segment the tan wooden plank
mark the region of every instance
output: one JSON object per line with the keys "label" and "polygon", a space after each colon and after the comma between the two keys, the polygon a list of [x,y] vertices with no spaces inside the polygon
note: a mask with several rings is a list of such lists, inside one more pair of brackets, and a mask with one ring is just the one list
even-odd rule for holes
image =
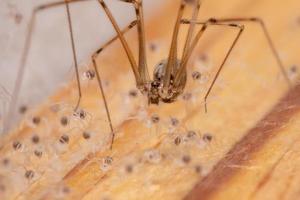
{"label": "tan wooden plank", "polygon": [[[216,28],[211,28],[201,42],[189,65],[188,73],[189,79],[185,95],[192,97],[188,99],[181,98],[171,105],[148,106],[145,98],[140,95],[131,98],[128,94],[135,87],[132,74],[124,53],[119,44],[115,44],[102,55],[98,61],[105,84],[105,90],[108,97],[114,125],[117,131],[117,137],[112,151],[108,150],[109,130],[99,89],[94,80],[84,82],[84,92],[81,107],[87,114],[84,120],[74,117],[72,111],[77,92],[74,81],[60,90],[51,98],[37,109],[26,114],[21,125],[6,138],[2,138],[1,158],[11,160],[7,166],[1,165],[0,172],[5,189],[0,194],[6,199],[179,199],[196,197],[190,192],[197,183],[215,186],[207,198],[222,199],[255,199],[278,198],[295,199],[299,196],[297,175],[299,162],[297,148],[298,110],[288,104],[282,108],[294,110],[293,115],[284,114],[286,121],[275,121],[282,124],[282,129],[274,130],[274,136],[264,140],[259,149],[251,148],[245,155],[246,162],[232,166],[224,166],[235,171],[234,175],[228,174],[226,180],[215,185],[208,181],[212,177],[217,177],[217,181],[226,177],[222,168],[219,174],[215,172],[215,168],[240,151],[250,147],[241,145],[236,152],[235,147],[243,142],[249,131],[261,124],[261,120],[270,116],[278,103],[288,93],[288,88],[277,67],[259,27],[249,24],[244,35],[234,50],[209,100],[209,112],[205,115],[203,105],[203,94],[217,67],[234,37],[235,31]],[[204,2],[202,20],[210,17],[257,16],[265,20],[288,71],[292,65],[300,65],[298,56],[300,25],[297,21],[299,0],[279,1],[264,0],[260,1],[245,1],[231,0],[226,2],[208,1]],[[153,42],[157,47],[155,51],[148,50],[150,72],[159,61],[167,56],[172,29],[178,4],[173,1],[166,1],[166,5],[152,21],[147,24],[147,36],[149,47]],[[195,82],[190,75],[195,71],[201,71],[204,78]],[[36,173],[30,181],[24,177],[26,170],[32,170]],[[65,134],[69,136],[69,144],[61,144],[58,139]],[[12,142],[20,141],[23,148],[16,151],[12,147]],[[32,144],[31,137],[37,133],[40,138],[40,144]],[[63,116],[68,117],[70,123],[66,126],[61,126],[60,121]],[[133,47],[137,44],[132,32],[127,37]],[[34,116],[40,117],[41,121],[37,126],[31,122]],[[40,159],[34,155],[34,150],[40,150],[44,153]],[[113,158],[111,165],[105,165],[104,160],[108,156]],[[92,138],[86,139],[82,136],[84,132],[90,133]],[[151,120],[154,115],[159,117],[159,122],[155,123]],[[205,197],[203,187],[195,190]],[[295,95],[299,91],[295,88],[291,95]],[[177,119],[178,123],[172,124],[172,119]],[[199,59],[207,55],[207,60]],[[184,33],[179,37],[183,41]],[[192,136],[191,131],[197,134]],[[297,75],[290,74],[292,78]]]}

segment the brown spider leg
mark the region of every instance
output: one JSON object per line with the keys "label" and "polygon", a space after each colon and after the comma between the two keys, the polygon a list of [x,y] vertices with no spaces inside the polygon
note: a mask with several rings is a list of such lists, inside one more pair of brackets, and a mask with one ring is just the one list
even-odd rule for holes
{"label": "brown spider leg", "polygon": [[147,65],[146,46],[145,30],[144,21],[143,3],[142,0],[137,0],[137,2],[135,4],[135,8],[137,20],[138,33],[139,41],[139,71],[142,79],[144,83],[148,83],[150,82],[150,78]]}
{"label": "brown spider leg", "polygon": [[182,58],[184,58],[190,47],[192,40],[196,23],[195,23],[197,19],[201,5],[201,0],[198,0],[197,3],[193,3],[195,4],[194,9],[192,16],[191,21],[188,32],[186,39],[186,40],[182,56]]}
{"label": "brown spider leg", "polygon": [[147,65],[146,46],[145,30],[144,21],[143,2],[142,0],[118,0],[120,1],[133,4],[135,9],[136,14],[137,22],[139,45],[139,64],[138,66],[140,75],[143,83],[146,84],[150,82],[150,78]]}
{"label": "brown spider leg", "polygon": [[[21,57],[20,64],[18,69],[16,81],[14,87],[12,94],[12,99],[9,104],[8,113],[7,113],[5,122],[4,131],[8,131],[7,130],[11,124],[8,120],[12,118],[19,96],[20,91],[24,76],[28,55],[31,45],[32,37],[36,19],[36,16],[38,12],[51,8],[59,6],[66,4],[66,1],[66,0],[62,1],[59,1],[42,5],[39,6],[34,9],[31,15],[31,17],[28,25],[25,43]],[[90,0],[68,0],[67,2],[70,3],[88,1]]]}
{"label": "brown spider leg", "polygon": [[[196,36],[193,42],[189,51],[186,55],[187,56],[182,59],[182,64],[175,77],[174,84],[175,86],[179,84],[180,82],[180,78],[183,73],[183,70],[185,70],[187,64],[191,56],[193,51],[197,44],[199,40],[209,25],[216,25],[221,26],[238,28],[240,30],[239,31],[233,42],[230,47],[230,48],[226,54],[225,58],[224,58],[222,63],[218,69],[218,70],[204,98],[205,108],[205,112],[207,112],[207,99],[218,77],[234,47],[239,39],[244,29],[244,25],[232,24],[227,24],[219,23],[219,21],[214,19],[211,19],[206,22],[197,22],[197,24],[202,24],[203,26],[202,27]],[[183,20],[182,23],[187,24],[191,23],[190,22],[189,20]]]}
{"label": "brown spider leg", "polygon": [[[142,91],[144,90],[144,87],[146,83],[144,82],[143,81],[140,74],[139,69],[135,60],[132,52],[129,46],[121,32],[121,31],[117,23],[110,10],[105,3],[104,0],[98,0],[99,4],[101,5],[105,12],[107,16],[111,22],[120,40],[123,47],[124,48],[130,63],[136,80],[137,88]],[[126,2],[132,2],[130,1],[123,1]]]}
{"label": "brown spider leg", "polygon": [[[209,20],[215,23],[216,22],[255,22],[260,24],[263,30],[265,36],[272,51],[272,53],[276,60],[278,64],[279,68],[285,79],[289,87],[293,86],[289,79],[286,71],[285,70],[283,63],[280,58],[278,53],[267,29],[264,23],[261,19],[257,18],[226,18],[224,19],[211,19]],[[207,113],[207,101],[206,101],[213,87],[215,82],[219,75],[229,55],[227,54],[224,61],[217,72],[217,73],[214,78],[212,83],[209,88],[209,89],[206,94],[204,99],[205,101],[205,110]],[[189,23],[188,20],[183,20],[183,23]],[[196,22],[196,24],[205,24],[202,22]],[[228,53],[230,54],[232,49],[233,48],[231,48]],[[235,43],[238,41],[234,41]]]}
{"label": "brown spider leg", "polygon": [[[119,36],[117,35],[110,40],[97,50],[92,56],[93,67],[94,67],[96,74],[97,80],[101,93],[105,107],[106,113],[110,128],[111,132],[111,140],[110,149],[112,149],[113,144],[115,136],[114,128],[113,127],[110,113],[103,86],[102,81],[98,68],[96,60],[97,56],[107,47],[119,38]],[[131,23],[122,31],[121,32],[122,35],[129,31],[132,28],[137,24],[137,20],[136,20]]]}
{"label": "brown spider leg", "polygon": [[82,97],[82,93],[81,89],[79,73],[77,57],[76,49],[73,32],[72,22],[70,10],[69,3],[67,0],[65,0],[66,4],[65,3],[66,7],[68,23],[69,30],[71,43],[72,47],[73,60],[75,65],[75,69],[77,85],[78,89],[78,99],[76,105],[74,109],[74,111],[77,111],[78,108]]}
{"label": "brown spider leg", "polygon": [[289,78],[282,61],[280,58],[279,54],[275,47],[274,43],[272,40],[268,30],[263,20],[259,18],[252,17],[250,18],[233,18],[217,19],[218,22],[254,22],[259,24],[260,25],[267,40],[268,44],[272,51],[272,53],[274,57],[275,58],[279,68],[289,87],[292,87],[292,84]]}
{"label": "brown spider leg", "polygon": [[172,41],[168,58],[168,61],[165,69],[163,81],[163,87],[164,93],[168,94],[168,92],[170,84],[171,73],[173,69],[177,62],[177,56],[178,36],[182,18],[183,17],[183,13],[186,5],[186,1],[182,0],[181,3],[178,13],[176,22],[175,27],[173,33]]}

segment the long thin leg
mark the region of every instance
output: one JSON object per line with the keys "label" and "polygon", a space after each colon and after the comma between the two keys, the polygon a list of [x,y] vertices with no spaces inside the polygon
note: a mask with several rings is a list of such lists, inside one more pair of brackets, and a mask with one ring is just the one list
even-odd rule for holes
{"label": "long thin leg", "polygon": [[[92,56],[92,58],[93,66],[95,70],[98,83],[101,93],[105,107],[106,113],[108,120],[111,132],[111,142],[110,149],[112,149],[115,136],[115,132],[113,127],[110,113],[103,86],[102,81],[98,68],[96,60],[97,56],[108,46],[118,39],[120,37],[117,35],[110,40],[97,50]],[[136,20],[132,22],[122,31],[121,32],[122,35],[129,31],[132,28],[137,24],[137,22]]]}
{"label": "long thin leg", "polygon": [[[199,30],[190,46],[190,47],[184,55],[184,56],[181,60],[180,67],[177,71],[175,75],[174,82],[174,86],[175,88],[179,86],[181,78],[182,74],[183,75],[186,68],[187,63],[191,55],[199,40],[202,36],[205,31],[206,31],[207,27],[210,24],[207,22],[205,22],[200,30]],[[181,22],[182,24],[182,21]]]}
{"label": "long thin leg", "polygon": [[[114,37],[107,42],[98,49],[93,55],[97,54],[95,55],[97,56],[99,54],[107,47],[119,38],[118,35]],[[121,33],[123,35],[127,32],[132,28],[137,25],[137,21],[135,20],[131,22]]]}
{"label": "long thin leg", "polygon": [[150,79],[147,65],[146,46],[145,30],[144,21],[143,3],[142,0],[138,0],[136,4],[135,5],[136,15],[138,22],[138,28],[139,46],[139,71],[142,79],[144,83],[149,83]]}
{"label": "long thin leg", "polygon": [[238,33],[230,47],[230,48],[227,53],[225,57],[216,74],[206,94],[204,98],[205,110],[206,114],[207,112],[207,99],[216,81],[228,58],[239,39],[244,29],[244,27],[242,27]]}
{"label": "long thin leg", "polygon": [[[14,87],[12,94],[12,99],[9,104],[8,112],[6,116],[4,131],[7,131],[11,124],[10,125],[10,120],[12,117],[15,110],[15,106],[17,105],[18,100],[20,91],[24,76],[24,72],[25,72],[28,55],[31,45],[34,27],[35,27],[36,15],[41,11],[66,4],[66,0],[62,1],[59,1],[42,5],[35,8],[32,13],[31,16],[28,26],[25,42],[22,55],[21,57],[20,64],[18,69],[16,81]],[[69,0],[68,3],[73,3],[77,2],[90,1],[88,0]]]}
{"label": "long thin leg", "polygon": [[135,9],[137,21],[138,36],[139,42],[139,63],[138,67],[141,78],[143,83],[145,84],[150,82],[150,79],[147,65],[146,46],[145,30],[144,21],[143,2],[142,0],[118,0],[120,1],[133,4]]}
{"label": "long thin leg", "polygon": [[[236,36],[227,53],[215,76],[204,98],[205,108],[205,112],[207,112],[207,99],[217,79],[227,60],[233,49],[240,37],[244,29],[244,25],[220,23],[221,22],[215,19],[209,19],[208,21],[204,22],[197,22],[197,24],[202,24],[203,26],[202,27],[196,36],[193,42],[189,51],[186,55],[187,56],[182,59],[182,64],[181,69],[177,72],[174,82],[176,82],[173,84],[177,85],[178,83],[177,79],[180,79],[180,76],[182,72],[180,70],[185,69],[185,68],[190,57],[199,40],[209,25],[216,25],[221,26],[238,28],[240,30],[239,31]],[[188,20],[183,20],[182,23],[188,24],[191,22]]]}
{"label": "long thin leg", "polygon": [[225,19],[218,19],[219,22],[254,22],[259,24],[263,30],[263,32],[272,51],[272,53],[277,62],[278,66],[279,67],[282,74],[289,86],[291,87],[291,82],[286,71],[282,61],[280,58],[279,54],[275,47],[274,43],[272,40],[268,30],[263,20],[259,18],[229,18]]}
{"label": "long thin leg", "polygon": [[[117,23],[110,10],[105,3],[104,0],[98,0],[99,4],[101,5],[105,12],[107,16],[111,22],[124,48],[131,65],[136,81],[137,86],[140,90],[144,90],[144,87],[146,83],[144,83],[139,72],[139,69],[135,60],[132,52],[129,46],[121,32],[121,31]],[[132,1],[127,1],[130,2]],[[126,0],[125,2],[127,2]]]}
{"label": "long thin leg", "polygon": [[201,0],[198,0],[194,2],[194,10],[192,16],[191,21],[188,32],[186,39],[186,40],[182,56],[183,59],[185,57],[191,45],[192,40],[196,23],[200,8],[201,4]]}
{"label": "long thin leg", "polygon": [[102,82],[102,80],[100,74],[98,70],[98,67],[96,62],[95,57],[92,57],[93,64],[96,74],[97,79],[101,92],[101,93],[105,107],[106,113],[108,120],[111,132],[111,142],[110,149],[112,149],[113,144],[115,136],[115,133],[113,127],[111,118],[110,113],[107,102],[103,87]]}
{"label": "long thin leg", "polygon": [[68,23],[70,37],[72,48],[73,59],[75,66],[75,70],[77,83],[78,91],[78,99],[74,110],[77,111],[78,108],[81,100],[82,94],[80,82],[79,72],[78,65],[76,49],[75,44],[73,32],[72,22],[70,10],[69,3],[67,0],[65,0],[66,2],[66,7]]}
{"label": "long thin leg", "polygon": [[[203,25],[201,29],[199,30],[191,44],[191,45],[184,57],[182,58],[181,65],[175,76],[174,82],[175,88],[180,82],[181,76],[183,73],[192,54],[195,48],[203,34],[206,30],[207,30],[208,26],[214,25],[221,26],[237,28],[241,31],[243,31],[244,27],[236,24],[219,23],[219,22],[213,19],[210,19],[205,22],[198,22],[195,24],[199,24]],[[191,20],[187,20],[185,19],[180,22],[184,24],[189,24]]]}
{"label": "long thin leg", "polygon": [[170,84],[171,72],[174,66],[176,66],[177,58],[177,52],[178,36],[182,18],[183,17],[183,13],[186,6],[186,4],[185,0],[182,0],[181,3],[178,13],[176,22],[175,27],[173,33],[172,41],[169,54],[168,59],[167,65],[165,69],[163,83],[163,89],[165,94],[168,95],[168,92]]}
{"label": "long thin leg", "polygon": [[[226,18],[224,19],[209,19],[214,23],[219,22],[223,23],[234,22],[255,22],[259,24],[262,28],[265,36],[272,51],[272,53],[276,60],[278,64],[279,68],[285,79],[290,88],[292,84],[289,79],[282,62],[276,49],[268,31],[262,19],[256,18]],[[205,103],[205,110],[207,113],[207,99],[223,67],[238,39],[239,39],[240,35],[239,35],[234,42],[226,55],[226,56],[223,62],[219,68],[206,94],[204,99]],[[183,20],[183,23],[190,23],[189,20]],[[205,24],[205,22],[198,22],[195,24]],[[230,24],[228,25],[232,25],[234,24]]]}

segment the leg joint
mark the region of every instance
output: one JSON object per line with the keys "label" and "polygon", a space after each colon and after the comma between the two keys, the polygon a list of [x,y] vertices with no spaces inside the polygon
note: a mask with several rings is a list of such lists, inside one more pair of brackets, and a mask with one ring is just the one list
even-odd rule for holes
{"label": "leg joint", "polygon": [[138,20],[133,20],[135,21],[132,21],[128,27],[128,28],[132,28],[137,24]]}

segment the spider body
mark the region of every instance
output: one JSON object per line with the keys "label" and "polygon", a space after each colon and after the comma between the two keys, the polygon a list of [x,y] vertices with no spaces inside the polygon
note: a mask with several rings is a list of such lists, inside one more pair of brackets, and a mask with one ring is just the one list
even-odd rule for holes
{"label": "spider body", "polygon": [[160,101],[166,103],[171,103],[175,101],[179,95],[181,95],[184,90],[186,84],[187,76],[186,70],[181,74],[180,83],[178,86],[174,85],[174,81],[176,73],[180,66],[181,62],[182,61],[178,60],[177,61],[174,68],[173,66],[170,77],[170,84],[167,90],[164,90],[163,84],[163,80],[164,80],[167,63],[167,59],[165,59],[158,63],[155,68],[153,74],[153,80],[150,85],[150,89],[148,93],[148,100],[149,104],[159,104]]}

